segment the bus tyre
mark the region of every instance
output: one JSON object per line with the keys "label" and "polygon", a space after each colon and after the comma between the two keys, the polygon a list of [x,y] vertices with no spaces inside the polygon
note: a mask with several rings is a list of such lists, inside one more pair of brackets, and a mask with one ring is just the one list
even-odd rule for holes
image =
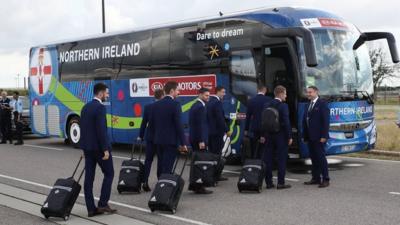
{"label": "bus tyre", "polygon": [[71,118],[68,124],[68,141],[73,147],[78,148],[81,135],[80,123],[79,122],[79,117],[75,117]]}

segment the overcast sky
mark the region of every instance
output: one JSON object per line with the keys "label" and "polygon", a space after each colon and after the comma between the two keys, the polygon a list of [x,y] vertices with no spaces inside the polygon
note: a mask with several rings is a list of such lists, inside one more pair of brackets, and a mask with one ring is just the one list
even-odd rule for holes
{"label": "overcast sky", "polygon": [[[388,31],[394,33],[400,47],[400,29],[399,16],[400,2],[391,0],[366,0],[360,1],[338,0],[309,0],[297,1],[281,0],[277,1],[253,0],[156,0],[106,0],[106,21],[107,31],[116,31],[180,20],[217,15],[219,11],[226,13],[261,7],[293,6],[315,8],[331,12],[342,17],[347,21],[353,23],[363,31]],[[7,1],[3,0],[0,5],[0,29],[0,83],[0,87],[17,87],[17,74],[21,75],[19,85],[23,87],[23,77],[28,77],[28,56],[30,47],[45,43],[97,34],[101,32],[101,0],[21,0]]]}

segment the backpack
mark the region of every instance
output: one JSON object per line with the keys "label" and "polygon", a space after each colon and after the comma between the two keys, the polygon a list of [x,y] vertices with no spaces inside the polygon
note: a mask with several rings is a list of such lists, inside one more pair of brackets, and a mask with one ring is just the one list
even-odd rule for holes
{"label": "backpack", "polygon": [[279,114],[278,107],[280,103],[278,104],[272,104],[263,110],[261,120],[262,130],[267,133],[277,133],[280,131],[280,127]]}

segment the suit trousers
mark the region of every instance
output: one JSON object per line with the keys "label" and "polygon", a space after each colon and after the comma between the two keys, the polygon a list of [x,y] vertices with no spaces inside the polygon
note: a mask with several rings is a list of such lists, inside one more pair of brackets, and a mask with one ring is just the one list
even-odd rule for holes
{"label": "suit trousers", "polygon": [[85,151],[85,172],[84,189],[85,199],[86,205],[88,212],[94,212],[96,208],[93,195],[93,184],[95,176],[96,169],[96,165],[99,165],[104,176],[102,184],[101,191],[100,199],[98,203],[98,207],[103,207],[107,206],[110,198],[114,173],[113,162],[111,154],[108,160],[103,160],[102,158],[104,154],[98,151]]}
{"label": "suit trousers", "polygon": [[274,155],[276,155],[277,162],[278,168],[278,184],[282,185],[285,184],[286,165],[287,161],[288,153],[288,139],[283,135],[278,133],[278,134],[268,136],[266,139],[265,151],[264,152],[263,159],[266,165],[266,177],[265,179],[267,184],[273,184],[272,177],[272,171],[274,159]]}
{"label": "suit trousers", "polygon": [[323,182],[324,181],[329,181],[328,165],[327,160],[325,155],[325,151],[324,146],[325,148],[325,143],[321,143],[320,141],[309,141],[308,143],[309,153],[312,163],[312,179],[316,181],[320,182],[322,177]]}

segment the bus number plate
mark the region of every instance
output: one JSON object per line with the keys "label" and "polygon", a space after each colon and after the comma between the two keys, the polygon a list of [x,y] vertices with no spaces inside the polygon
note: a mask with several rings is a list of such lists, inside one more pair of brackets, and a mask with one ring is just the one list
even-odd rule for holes
{"label": "bus number plate", "polygon": [[357,145],[344,145],[346,146],[342,146],[341,149],[343,152],[349,152],[354,150],[356,146]]}

